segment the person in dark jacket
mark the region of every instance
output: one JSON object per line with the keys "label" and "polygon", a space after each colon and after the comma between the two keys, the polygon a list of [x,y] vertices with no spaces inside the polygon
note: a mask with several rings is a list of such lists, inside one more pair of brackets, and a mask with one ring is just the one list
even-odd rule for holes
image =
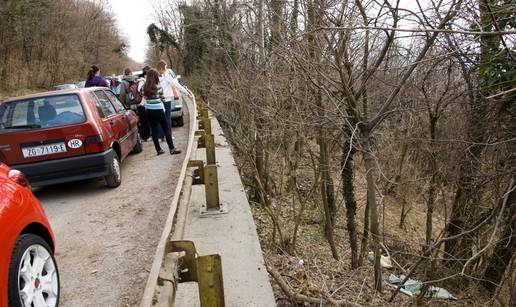
{"label": "person in dark jacket", "polygon": [[[134,99],[133,95],[130,91],[130,87],[135,83],[139,92],[145,81],[144,77],[139,78],[135,76],[130,68],[126,68],[124,71],[124,75],[120,87],[120,99],[124,105],[130,108],[137,113],[139,117],[138,128],[140,136],[143,141],[147,141],[150,137],[151,133],[150,131],[150,127],[145,109],[145,104],[143,99],[139,104],[134,104],[132,100]],[[149,69],[151,68],[143,68],[143,76]]]}
{"label": "person in dark jacket", "polygon": [[133,109],[136,109],[136,106],[133,107],[131,104],[131,94],[129,89],[132,84],[138,83],[138,80],[137,76],[134,76],[131,69],[127,67],[124,71],[124,76],[122,77],[122,81],[120,87],[120,94],[119,98],[124,105]]}
{"label": "person in dark jacket", "polygon": [[90,70],[88,73],[87,79],[85,85],[86,88],[91,87],[108,87],[109,89],[109,84],[106,79],[101,76],[100,75],[100,68],[96,65],[92,65]]}

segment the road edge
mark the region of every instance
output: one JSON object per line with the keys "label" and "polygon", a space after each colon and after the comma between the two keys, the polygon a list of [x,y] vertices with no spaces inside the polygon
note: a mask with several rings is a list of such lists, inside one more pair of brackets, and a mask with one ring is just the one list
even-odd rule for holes
{"label": "road edge", "polygon": [[188,109],[189,117],[189,130],[188,143],[184,160],[181,167],[181,170],[171,204],[163,230],[161,237],[158,244],[147,282],[145,287],[143,296],[141,300],[140,307],[147,307],[152,306],[154,295],[160,272],[165,255],[166,246],[173,228],[180,197],[187,171],[188,162],[193,152],[195,136],[195,132],[197,125],[197,109],[195,100],[195,96],[191,94],[193,98],[188,100],[185,104]]}

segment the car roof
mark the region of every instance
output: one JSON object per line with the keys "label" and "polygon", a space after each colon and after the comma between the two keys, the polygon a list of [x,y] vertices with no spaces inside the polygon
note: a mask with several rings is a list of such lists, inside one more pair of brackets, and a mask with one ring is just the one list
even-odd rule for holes
{"label": "car roof", "polygon": [[40,98],[55,96],[57,96],[65,94],[77,94],[81,95],[83,93],[90,92],[95,90],[104,89],[108,89],[104,87],[90,87],[88,88],[68,89],[64,90],[60,90],[48,91],[35,94],[26,95],[17,97],[12,97],[7,99],[2,103],[7,103],[9,102],[29,99]]}

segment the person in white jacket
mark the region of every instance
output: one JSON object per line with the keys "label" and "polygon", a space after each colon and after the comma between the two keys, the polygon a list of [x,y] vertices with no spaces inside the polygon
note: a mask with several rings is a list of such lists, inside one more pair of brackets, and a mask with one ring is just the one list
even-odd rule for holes
{"label": "person in white jacket", "polygon": [[179,120],[181,127],[182,125],[182,107],[183,97],[191,97],[191,95],[178,81],[176,76],[172,70],[167,68],[167,63],[161,59],[158,63],[156,68],[160,74],[160,83],[163,89],[164,94],[165,98],[164,102],[165,110],[165,114],[167,121],[169,129],[171,129],[172,125],[172,112],[176,112],[180,111],[181,117]]}

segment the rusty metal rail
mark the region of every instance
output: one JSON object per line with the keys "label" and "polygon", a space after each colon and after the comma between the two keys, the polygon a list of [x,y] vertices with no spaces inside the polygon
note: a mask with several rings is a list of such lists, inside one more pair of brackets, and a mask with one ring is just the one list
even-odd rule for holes
{"label": "rusty metal rail", "polygon": [[[200,307],[225,307],[224,298],[221,259],[219,255],[198,256],[196,251],[194,243],[190,241],[182,241],[187,221],[191,184],[205,184],[206,203],[201,210],[201,215],[223,214],[227,212],[220,203],[218,192],[218,179],[215,158],[215,146],[211,132],[211,124],[204,102],[188,99],[187,107],[189,112],[189,135],[185,158],[182,164],[181,170],[162,234],[158,245],[141,302],[140,307],[161,306],[174,306],[175,295],[178,283],[192,281],[197,282],[199,287]],[[207,164],[200,160],[193,160],[194,153],[198,147],[206,148]]]}

